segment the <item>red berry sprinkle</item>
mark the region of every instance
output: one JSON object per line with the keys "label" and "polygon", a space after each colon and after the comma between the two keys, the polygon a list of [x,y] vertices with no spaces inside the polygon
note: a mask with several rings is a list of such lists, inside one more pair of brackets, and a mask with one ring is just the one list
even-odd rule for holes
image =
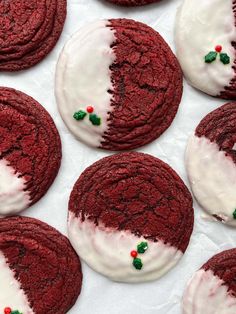
{"label": "red berry sprinkle", "polygon": [[90,113],[91,113],[95,110],[94,109],[92,106],[88,106],[87,108],[87,112]]}
{"label": "red berry sprinkle", "polygon": [[11,310],[12,311],[10,307],[6,307],[4,310],[4,314],[11,314]]}
{"label": "red berry sprinkle", "polygon": [[215,48],[215,51],[219,53],[222,51],[222,46],[221,45],[217,45]]}
{"label": "red berry sprinkle", "polygon": [[131,251],[130,255],[134,258],[136,258],[138,254],[138,252],[134,250],[132,251]]}

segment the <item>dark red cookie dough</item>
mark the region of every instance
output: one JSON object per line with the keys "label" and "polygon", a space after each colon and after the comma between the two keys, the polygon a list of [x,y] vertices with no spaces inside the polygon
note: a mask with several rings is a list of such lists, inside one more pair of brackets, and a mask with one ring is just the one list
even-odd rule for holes
{"label": "dark red cookie dough", "polygon": [[[127,19],[98,20],[74,34],[65,46],[58,61],[56,75],[56,97],[60,113],[69,130],[80,140],[91,146],[113,151],[130,150],[147,144],[158,138],[171,124],[177,112],[182,95],[183,77],[178,61],[168,45],[160,35],[153,29],[142,23]],[[85,69],[79,82],[76,74],[86,63],[88,54],[90,62],[89,70]],[[90,121],[91,116],[87,108],[92,108],[94,116],[98,119],[94,123]],[[99,47],[90,47],[94,39]],[[82,53],[78,52],[80,45]],[[102,84],[97,84],[98,79]],[[100,73],[97,69],[101,68]],[[101,59],[100,63],[96,62]]]}
{"label": "dark red cookie dough", "polygon": [[235,248],[233,249],[227,250],[220,253],[214,256],[203,265],[202,267],[205,271],[209,270],[213,271],[214,275],[219,277],[220,279],[224,281],[225,284],[228,288],[231,294],[235,297],[236,297],[236,285],[235,281],[236,275],[236,250]]}
{"label": "dark red cookie dough", "polygon": [[129,6],[139,6],[152,3],[161,1],[159,0],[106,0],[113,3],[114,3],[118,5]]}
{"label": "dark red cookie dough", "polygon": [[218,144],[220,151],[224,151],[226,154],[226,156],[230,156],[236,165],[236,150],[233,148],[236,142],[236,102],[231,102],[233,103],[228,103],[213,111],[206,116],[200,123],[195,131],[195,135],[199,137],[203,136],[207,137],[210,141]]}
{"label": "dark red cookie dough", "polygon": [[54,47],[62,31],[66,15],[66,0],[13,0],[9,1],[0,1],[0,71],[16,71],[28,68],[40,62]]}
{"label": "dark red cookie dough", "polygon": [[59,134],[52,119],[46,110],[35,100],[29,96],[19,91],[10,88],[0,87],[0,160],[5,160],[26,182],[24,190],[29,192],[30,200],[29,206],[35,203],[45,194],[57,175],[61,161],[61,143]]}
{"label": "dark red cookie dough", "polygon": [[183,313],[190,314],[203,314],[220,313],[224,314],[229,313],[236,313],[236,286],[235,282],[236,274],[236,249],[234,248],[220,253],[214,256],[203,265],[201,269],[196,272],[190,281],[185,291],[183,298],[182,307]]}
{"label": "dark red cookie dough", "polygon": [[112,45],[116,55],[116,59],[111,68],[111,77],[114,90],[109,92],[113,95],[111,106],[114,108],[109,117],[109,128],[100,147],[111,150],[122,150],[133,149],[149,143],[159,137],[171,124],[176,114],[182,95],[182,73],[178,61],[165,41],[157,32],[148,26],[139,22],[123,19],[114,19],[110,21],[110,27],[115,30],[116,42]]}
{"label": "dark red cookie dough", "polygon": [[82,279],[82,275],[80,261],[70,244],[67,238],[52,227],[36,219],[24,217],[13,217],[11,218],[4,218],[0,220],[0,250],[6,258],[10,269],[15,273],[15,278],[20,284],[35,314],[54,314],[52,313],[65,314],[74,304],[81,291]]}
{"label": "dark red cookie dough", "polygon": [[162,161],[149,155],[135,152],[129,152],[115,155],[104,158],[95,163],[84,171],[76,183],[71,194],[69,204],[69,211],[75,214],[76,217],[80,216],[83,222],[87,218],[95,224],[102,223],[108,228],[118,229],[118,231],[125,230],[129,231],[138,237],[143,236],[147,239],[154,241],[160,239],[184,252],[187,248],[193,227],[193,218],[192,200],[191,195],[181,179],[172,168]]}
{"label": "dark red cookie dough", "polygon": [[199,204],[209,214],[218,220],[228,225],[236,226],[236,195],[235,191],[236,185],[236,112],[236,103],[231,102],[224,105],[211,112],[200,122],[195,131],[194,135],[190,137],[186,150],[186,168],[193,193]]}

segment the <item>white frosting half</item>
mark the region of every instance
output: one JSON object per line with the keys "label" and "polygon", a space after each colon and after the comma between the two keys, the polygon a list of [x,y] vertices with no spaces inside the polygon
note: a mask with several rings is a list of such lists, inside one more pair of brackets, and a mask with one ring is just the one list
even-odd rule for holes
{"label": "white frosting half", "polygon": [[[57,65],[56,74],[55,90],[58,107],[63,120],[71,132],[79,139],[91,146],[99,147],[104,133],[108,128],[108,113],[112,111],[111,104],[111,95],[106,91],[113,90],[111,79],[111,72],[109,68],[115,59],[115,54],[110,46],[115,40],[115,35],[113,30],[106,25],[110,22],[106,20],[101,20],[86,26],[73,35],[64,48],[61,54]],[[101,126],[94,126],[89,120],[88,114],[83,120],[78,121],[73,118],[73,114],[81,110],[86,111],[87,106],[92,106],[94,109],[94,114],[98,115],[101,119]]]}
{"label": "white frosting half", "polygon": [[0,215],[4,215],[16,213],[28,207],[30,203],[30,199],[29,192],[24,191],[25,187],[25,182],[24,178],[18,178],[19,174],[10,166],[9,166],[7,161],[2,159],[0,162]]}
{"label": "white frosting half", "polygon": [[[179,60],[185,76],[188,81],[195,87],[210,95],[217,96],[223,91],[225,86],[229,86],[230,81],[236,75],[232,67],[236,58],[235,50],[232,45],[232,41],[236,41],[236,33],[235,20],[232,7],[233,7],[232,0],[184,0],[182,5],[179,9],[176,21],[176,32],[175,36],[177,52],[177,56]],[[211,51],[214,51],[217,44],[222,46],[222,52],[227,53],[230,58],[230,64],[225,65],[219,61],[219,56],[216,58],[218,59],[210,64],[205,63],[204,57]]]}
{"label": "white frosting half", "polygon": [[217,276],[215,276],[211,270],[206,271],[203,269],[197,271],[190,282],[184,294],[183,301],[183,314],[236,314],[236,298],[230,295],[228,291],[228,286],[224,285],[224,281]]}
{"label": "white frosting half", "polygon": [[[157,279],[163,275],[176,265],[183,253],[176,248],[169,245],[165,244],[160,240],[157,242],[148,241],[142,237],[137,237],[127,231],[123,231],[111,230],[100,224],[97,226],[92,222],[87,219],[83,222],[72,213],[69,213],[68,226],[68,235],[72,245],[81,258],[92,268],[96,271],[106,276],[115,281],[128,282],[143,282]],[[136,250],[138,244],[143,241],[147,241],[148,243],[148,250],[143,254],[139,254],[137,258],[141,258],[143,265],[142,269],[138,270],[132,265],[133,259],[130,255],[131,250]]]}
{"label": "white frosting half", "polygon": [[31,308],[27,299],[27,297],[22,289],[21,290],[20,283],[15,279],[13,271],[9,268],[9,267],[6,259],[2,252],[0,252],[0,313],[4,313],[4,309],[5,307],[9,307],[13,310],[20,310],[18,311],[24,314],[33,314],[34,312]]}
{"label": "white frosting half", "polygon": [[236,226],[236,221],[233,217],[233,213],[236,208],[236,166],[231,158],[226,156],[224,151],[220,151],[217,143],[213,143],[205,137],[199,137],[192,135],[189,140],[186,152],[186,166],[192,190],[196,198],[202,207],[212,215],[217,215],[223,219],[225,223]]}

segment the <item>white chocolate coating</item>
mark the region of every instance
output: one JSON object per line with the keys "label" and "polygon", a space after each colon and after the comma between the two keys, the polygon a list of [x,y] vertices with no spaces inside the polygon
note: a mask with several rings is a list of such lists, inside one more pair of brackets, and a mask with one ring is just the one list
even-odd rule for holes
{"label": "white chocolate coating", "polygon": [[[235,73],[232,67],[236,58],[235,50],[232,45],[232,41],[236,41],[236,33],[235,20],[232,7],[232,0],[184,0],[182,5],[179,9],[176,21],[176,32],[175,37],[177,52],[177,56],[185,76],[191,85],[210,95],[217,96],[224,90],[224,87],[229,86],[230,81],[235,77]],[[216,61],[212,62],[211,64],[205,63],[204,57],[211,51],[214,51],[217,45],[221,45],[223,48],[222,52],[227,53],[230,58],[230,64],[225,65],[220,62],[218,56]]]}
{"label": "white chocolate coating", "polygon": [[183,314],[236,314],[236,298],[235,298],[229,294],[227,286],[225,286],[223,281],[217,276],[215,276],[211,270],[206,271],[203,269],[197,271],[190,282],[184,294],[183,301]]}
{"label": "white chocolate coating", "polygon": [[233,217],[233,213],[236,208],[236,166],[231,158],[226,156],[224,152],[219,150],[218,144],[212,142],[205,137],[199,137],[192,135],[189,140],[186,152],[186,166],[192,190],[200,205],[211,215],[217,215],[223,219],[226,224],[236,226],[236,221]]}
{"label": "white chocolate coating", "polygon": [[27,297],[24,292],[21,288],[19,282],[15,279],[14,274],[7,264],[7,261],[5,257],[1,251],[0,254],[0,313],[4,313],[4,309],[5,307],[9,307],[13,310],[20,310],[18,311],[24,314],[34,314],[34,312],[31,308],[27,299]]}
{"label": "white chocolate coating", "polygon": [[[65,46],[61,54],[57,65],[56,74],[55,90],[58,107],[63,120],[71,132],[80,140],[91,146],[99,147],[103,137],[104,133],[108,128],[108,115],[111,110],[111,94],[108,93],[108,90],[113,90],[111,79],[111,72],[109,68],[115,59],[115,54],[110,46],[115,40],[114,31],[106,25],[110,22],[106,20],[101,20],[85,26],[72,36]],[[86,111],[87,106],[92,106],[94,109],[94,114],[98,115],[101,119],[101,126],[92,125],[89,119],[88,115],[82,120],[78,121],[73,118],[73,114],[81,110]]]}
{"label": "white chocolate coating", "polygon": [[8,162],[2,159],[0,162],[0,216],[3,215],[14,214],[28,207],[30,203],[30,199],[29,192],[24,191],[25,187],[25,182],[24,178],[18,178],[19,173],[17,173],[12,167],[8,165]]}
{"label": "white chocolate coating", "polygon": [[[127,231],[118,231],[109,229],[101,224],[97,226],[92,222],[86,219],[83,223],[79,217],[76,218],[73,213],[69,213],[68,226],[68,236],[72,245],[81,258],[92,268],[96,271],[106,276],[112,280],[117,281],[134,283],[135,282],[142,282],[154,280],[162,276],[177,264],[183,253],[176,248],[163,243],[163,241],[154,242],[145,240],[143,237],[137,237]],[[131,250],[136,250],[138,244],[143,241],[148,241],[148,250],[143,254],[139,254],[138,257],[143,261],[143,268],[139,271],[132,265],[133,259],[130,255]]]}

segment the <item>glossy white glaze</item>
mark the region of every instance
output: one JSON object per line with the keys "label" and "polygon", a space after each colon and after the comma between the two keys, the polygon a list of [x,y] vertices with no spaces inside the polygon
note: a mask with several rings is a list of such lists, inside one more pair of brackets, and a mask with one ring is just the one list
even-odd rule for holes
{"label": "glossy white glaze", "polygon": [[228,291],[228,287],[224,283],[219,277],[215,276],[211,270],[206,271],[203,269],[197,271],[191,280],[184,294],[183,301],[183,314],[236,314],[236,298],[230,295]]}
{"label": "glossy white glaze", "polygon": [[79,217],[76,218],[73,213],[69,213],[68,226],[68,235],[73,247],[79,255],[91,268],[115,281],[128,282],[143,282],[157,279],[163,275],[176,265],[183,253],[176,248],[164,243],[160,239],[158,242],[148,241],[148,249],[145,253],[138,256],[143,261],[143,268],[140,270],[135,269],[133,265],[132,266],[133,259],[130,255],[131,250],[136,250],[138,244],[143,241],[147,241],[142,237],[138,237],[127,231],[120,231],[109,229],[101,224],[97,226],[87,218],[83,223]]}
{"label": "glossy white glaze", "polygon": [[209,214],[218,216],[225,220],[224,222],[231,225],[236,226],[236,221],[233,217],[233,213],[236,208],[236,166],[231,158],[226,156],[224,152],[219,150],[218,144],[210,142],[210,140],[205,137],[199,137],[192,135],[189,140],[186,152],[186,166],[192,190],[199,203]]}
{"label": "glossy white glaze", "polygon": [[[176,22],[176,34],[175,38],[177,51],[177,56],[179,60],[185,76],[190,84],[208,94],[215,96],[219,95],[235,76],[235,73],[232,67],[235,60],[235,50],[231,43],[236,40],[236,33],[235,20],[232,8],[232,0],[212,0],[208,1],[204,0],[184,0],[178,12]],[[223,48],[222,52],[226,53],[230,56],[231,62],[227,65],[222,64],[219,60],[219,55],[216,61],[212,62],[211,64],[205,63],[204,57],[218,45],[221,45]]]}
{"label": "glossy white glaze", "polygon": [[24,178],[18,178],[19,174],[9,165],[7,161],[2,159],[0,162],[0,216],[3,215],[15,214],[28,207],[30,203],[30,196],[28,191],[24,191],[25,187],[25,182]]}
{"label": "glossy white glaze", "polygon": [[[55,90],[58,107],[63,120],[71,132],[80,140],[91,146],[99,147],[103,137],[104,133],[108,128],[108,113],[112,110],[111,103],[111,94],[107,91],[113,89],[111,79],[110,65],[115,61],[115,54],[110,46],[115,40],[115,35],[113,30],[108,26],[109,22],[106,20],[100,20],[85,26],[72,36],[65,46],[61,54],[57,65],[56,74],[56,81]],[[74,113],[80,110],[86,111],[87,106],[92,106],[95,114],[101,118],[101,126],[92,125],[88,115],[82,120],[78,121],[73,118]]]}

